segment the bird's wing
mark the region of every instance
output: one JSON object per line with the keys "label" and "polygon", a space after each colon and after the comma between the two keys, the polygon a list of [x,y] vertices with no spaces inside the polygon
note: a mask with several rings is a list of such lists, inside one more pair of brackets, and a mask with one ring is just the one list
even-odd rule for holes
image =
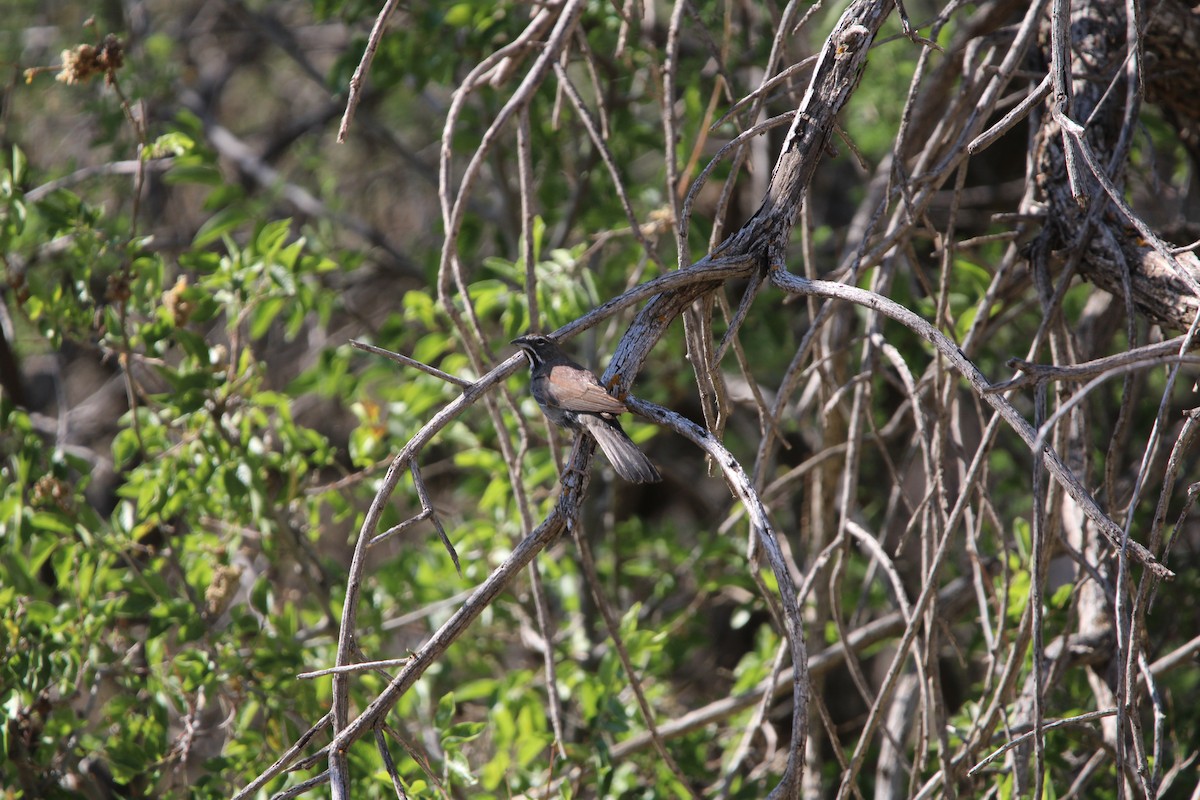
{"label": "bird's wing", "polygon": [[585,369],[559,365],[552,369],[549,380],[552,386],[553,405],[576,412],[621,414],[627,411],[625,405],[616,398],[608,394],[592,373]]}

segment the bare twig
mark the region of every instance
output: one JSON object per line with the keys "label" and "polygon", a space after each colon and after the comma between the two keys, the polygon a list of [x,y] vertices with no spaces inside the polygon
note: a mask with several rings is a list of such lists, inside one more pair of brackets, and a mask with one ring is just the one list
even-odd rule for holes
{"label": "bare twig", "polygon": [[337,140],[340,144],[345,142],[355,111],[361,101],[365,79],[383,36],[387,23],[398,4],[398,0],[386,0],[375,20],[361,59],[355,70],[350,82],[346,109],[338,131]]}
{"label": "bare twig", "polygon": [[386,357],[402,365],[417,369],[459,387],[469,387],[471,382],[448,373],[401,354],[390,351],[380,347],[356,340],[349,340],[352,347]]}

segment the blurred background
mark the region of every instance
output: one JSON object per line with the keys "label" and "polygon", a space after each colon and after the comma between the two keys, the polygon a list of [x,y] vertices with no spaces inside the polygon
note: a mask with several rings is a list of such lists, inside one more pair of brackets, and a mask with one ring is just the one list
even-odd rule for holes
{"label": "blurred background", "polygon": [[[333,665],[349,560],[367,508],[393,455],[461,390],[433,376],[349,347],[360,338],[471,381],[515,352],[508,340],[535,327],[548,332],[678,264],[673,219],[699,171],[740,132],[798,105],[815,55],[843,8],[731,2],[584,4],[558,76],[536,84],[527,106],[529,174],[523,182],[516,121],[484,137],[544,46],[561,3],[404,3],[393,13],[344,144],[336,141],[349,83],[379,8],[354,1],[7,2],[0,34],[3,181],[0,187],[0,610],[1,792],[6,797],[231,797],[330,710],[330,680],[296,675]],[[724,443],[755,476],[802,588],[815,676],[807,796],[834,796],[856,746],[865,750],[854,796],[914,796],[936,774],[969,796],[1008,796],[1030,785],[1028,752],[968,778],[965,770],[1007,739],[989,704],[1020,733],[1031,672],[1029,586],[1042,591],[1045,640],[1077,655],[1086,584],[1107,552],[1057,488],[1043,498],[1049,569],[1034,576],[1030,453],[912,332],[844,304],[831,313],[763,288],[719,370],[725,384]],[[598,456],[581,528],[595,556],[601,585],[589,586],[573,543],[559,543],[537,559],[551,618],[539,624],[531,579],[524,575],[399,703],[384,734],[404,790],[414,796],[762,797],[780,778],[790,727],[790,693],[760,701],[782,660],[780,631],[747,563],[748,521],[695,449],[633,419],[627,429],[665,473],[661,486],[625,485]],[[1040,249],[1049,202],[1031,187],[1059,177],[1033,167],[1039,112],[957,169],[935,170],[910,220],[896,182],[965,126],[979,86],[997,70],[1027,4],[997,0],[962,9],[907,3],[910,18],[943,47],[925,48],[888,20],[810,192],[790,255],[793,272],[871,287],[934,322],[995,382],[1013,377],[1008,358],[1074,364],[1173,337],[1172,313],[1132,313],[1093,279],[1063,278],[1064,241]],[[1162,364],[1095,386],[1059,447],[1109,514],[1162,555],[1179,577],[1156,588],[1106,571],[1103,583],[1136,597],[1142,681],[1121,689],[1111,618],[1083,657],[1057,660],[1044,699],[1047,719],[1107,708],[1133,690],[1142,737],[1100,724],[1049,733],[1046,785],[1059,796],[1120,797],[1111,756],[1142,741],[1164,796],[1189,797],[1198,752],[1196,530],[1188,486],[1198,480],[1185,409],[1194,406],[1195,365],[1172,380]],[[365,659],[400,658],[420,645],[547,512],[557,493],[556,464],[571,440],[548,432],[520,372],[502,389],[449,424],[417,458],[435,512],[463,562],[460,577],[428,519],[370,549],[356,641]],[[1159,71],[1123,162],[1126,198],[1172,244],[1199,239],[1194,109],[1172,99],[1188,85],[1162,53],[1186,50],[1195,22],[1163,2]],[[693,201],[685,263],[735,231],[759,206],[787,123],[722,157]],[[657,344],[632,391],[703,423],[707,418],[682,324]],[[592,592],[617,609],[622,637],[662,726],[702,709],[708,715],[666,737],[675,768],[656,755]],[[600,374],[635,308],[568,342],[567,351]],[[379,751],[363,741],[350,751],[357,797],[396,796]],[[985,117],[995,123],[1046,71],[1034,50]],[[380,532],[422,511],[416,485],[407,476],[387,505]],[[906,623],[921,628],[903,679],[880,692]],[[712,296],[718,342],[749,283],[735,280]],[[949,558],[932,566],[939,524],[965,496]],[[362,672],[352,686],[359,710],[387,684],[384,674]],[[928,584],[941,590],[923,624],[901,614]],[[260,790],[267,797],[322,771],[322,758]],[[882,332],[916,388],[869,342]],[[444,221],[449,202],[462,203],[462,222],[448,246]],[[1031,421],[1038,414],[1031,389],[1010,399]],[[472,183],[459,185],[480,144],[489,146]],[[875,711],[891,713],[883,732],[863,728]],[[588,117],[567,97],[564,75],[581,93]],[[557,737],[547,708],[562,705]]]}

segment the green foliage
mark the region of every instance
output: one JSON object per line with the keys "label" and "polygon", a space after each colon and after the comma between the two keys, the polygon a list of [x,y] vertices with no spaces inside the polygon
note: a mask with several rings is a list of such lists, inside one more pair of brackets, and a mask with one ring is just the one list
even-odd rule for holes
{"label": "green foliage", "polygon": [[[186,756],[174,727],[180,718],[198,721],[205,708],[235,710],[245,722],[221,761],[228,777],[256,766],[263,740],[286,740],[297,733],[280,711],[316,712],[318,697],[311,684],[271,690],[304,657],[296,633],[329,615],[321,603],[264,593],[252,609],[236,596],[247,566],[239,552],[252,540],[267,554],[298,535],[290,519],[318,516],[322,501],[304,492],[313,472],[334,464],[334,451],[324,436],[292,418],[293,397],[268,388],[259,345],[277,333],[285,343],[311,323],[326,324],[337,298],[318,282],[337,265],[309,251],[286,219],[254,226],[240,245],[232,237],[250,217],[233,212],[206,227],[175,268],[143,239],[128,236],[128,218],[107,213],[75,192],[59,188],[31,200],[24,193],[32,178],[23,153],[15,148],[4,171],[0,237],[11,264],[28,263],[13,298],[24,325],[51,348],[86,340],[125,363],[138,364],[135,403],[111,441],[110,462],[121,478],[112,493],[112,512],[100,514],[88,494],[103,453],[57,448],[8,397],[0,397],[0,580],[5,589],[0,673],[5,713],[2,732],[9,763],[45,770],[34,791],[52,792],[52,764],[98,758],[119,786],[152,788]],[[176,130],[161,135],[149,155],[175,154],[194,177],[213,166],[212,157],[196,153],[188,132]],[[224,796],[229,783],[208,779],[192,796]],[[14,786],[17,776],[2,766],[3,783]],[[46,253],[46,241],[65,244]]]}

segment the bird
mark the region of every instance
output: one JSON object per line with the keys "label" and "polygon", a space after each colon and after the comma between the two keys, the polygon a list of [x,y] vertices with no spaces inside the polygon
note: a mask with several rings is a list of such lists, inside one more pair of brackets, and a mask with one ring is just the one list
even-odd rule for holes
{"label": "bird", "polygon": [[625,433],[616,417],[629,411],[625,404],[607,392],[592,372],[572,360],[552,338],[540,334],[529,334],[511,341],[523,351],[529,362],[531,378],[531,393],[547,418],[556,425],[570,430],[586,432],[593,437],[615,470],[623,479],[635,483],[652,483],[661,481],[662,477],[652,462]]}

